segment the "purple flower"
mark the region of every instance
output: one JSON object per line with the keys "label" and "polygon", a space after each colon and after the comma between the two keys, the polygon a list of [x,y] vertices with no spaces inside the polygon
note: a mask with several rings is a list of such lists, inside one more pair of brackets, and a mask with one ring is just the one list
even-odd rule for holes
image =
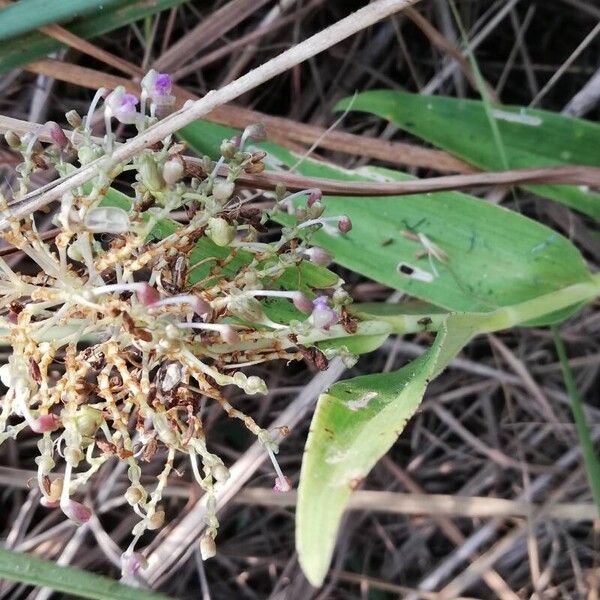
{"label": "purple flower", "polygon": [[114,117],[120,122],[124,124],[135,124],[139,117],[136,107],[139,102],[138,98],[134,95],[127,92],[123,86],[118,86],[114,91],[109,94],[105,101],[105,110],[109,117]]}
{"label": "purple flower", "polygon": [[172,82],[171,77],[167,74],[158,74],[155,80],[154,84],[154,88],[157,94],[164,96],[166,95],[170,95],[172,87]]}
{"label": "purple flower", "polygon": [[144,556],[139,553],[130,551],[126,551],[121,556],[121,573],[123,578],[127,581],[134,581],[139,570],[147,567],[148,563]]}
{"label": "purple flower", "polygon": [[338,315],[329,305],[327,296],[318,296],[313,302],[313,311],[311,316],[311,320],[315,328],[327,331],[330,327],[338,322]]}
{"label": "purple flower", "polygon": [[144,103],[147,97],[151,99],[151,113],[152,111],[152,106],[157,107],[165,107],[172,106],[175,102],[175,97],[171,95],[172,87],[172,79],[170,75],[163,73],[159,73],[152,68],[144,77],[141,82],[142,92],[142,99]]}

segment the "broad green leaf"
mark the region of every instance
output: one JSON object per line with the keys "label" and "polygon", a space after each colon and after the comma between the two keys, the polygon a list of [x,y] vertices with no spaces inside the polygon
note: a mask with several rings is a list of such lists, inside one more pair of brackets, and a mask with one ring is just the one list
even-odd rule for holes
{"label": "broad green leaf", "polygon": [[61,23],[75,19],[91,13],[99,13],[113,5],[119,4],[122,0],[73,0],[57,2],[50,2],[46,0],[21,0],[0,10],[0,42],[51,23]]}
{"label": "broad green leaf", "polygon": [[[162,11],[178,6],[187,0],[153,0],[149,2],[145,0],[122,0],[113,6],[106,6],[100,13],[85,17],[67,25],[66,28],[73,33],[86,39],[90,39]],[[16,38],[0,46],[0,73],[10,70],[46,56],[59,50],[64,47],[61,43],[37,31],[31,31]],[[65,0],[45,0],[44,5],[55,5],[66,4]]]}
{"label": "broad green leaf", "polygon": [[320,396],[312,421],[302,464],[296,515],[296,546],[303,571],[313,585],[320,586],[325,578],[334,548],[338,528],[344,509],[353,490],[394,443],[420,404],[429,380],[438,375],[477,331],[485,319],[485,315],[451,315],[442,323],[434,344],[427,352],[398,371],[362,376],[339,382]]}
{"label": "broad green leaf", "polygon": [[432,348],[397,372],[363,376],[337,383],[319,398],[310,429],[302,465],[296,515],[296,543],[300,563],[309,581],[317,586],[322,583],[329,565],[340,520],[353,488],[363,479],[381,456],[387,452],[419,405],[428,383],[439,375],[465,345],[476,335],[518,325],[538,315],[550,314],[569,306],[595,299],[600,293],[600,275],[596,274],[586,282],[573,285],[519,304],[499,309],[493,313],[451,313],[441,322]]}
{"label": "broad green leaf", "polygon": [[[335,262],[388,286],[451,311],[491,311],[498,307],[517,303],[590,278],[585,263],[576,248],[560,234],[532,220],[499,206],[492,205],[466,194],[450,192],[395,197],[325,197],[324,202],[327,216],[346,214],[352,219],[353,230],[345,236],[333,236],[319,231],[313,238],[316,243],[333,254]],[[406,180],[413,178],[400,172],[372,167],[354,170],[348,170],[311,159],[305,159],[296,169],[299,174],[351,182]],[[196,122],[179,133],[199,153],[215,156],[218,151],[218,140],[233,133],[230,129],[210,123]],[[272,170],[296,165],[300,157],[276,145],[264,143],[260,146],[268,153],[267,164]],[[407,238],[407,233],[424,235],[448,256],[448,262],[416,256],[425,249],[421,243]],[[398,266],[402,261],[431,274],[433,281],[425,282],[398,273]],[[277,220],[290,224],[290,218],[282,214]]]}
{"label": "broad green leaf", "polygon": [[[402,129],[414,134],[483,169],[500,170],[504,168],[482,101],[436,96],[428,96],[388,90],[373,90],[343,100],[335,107],[340,110],[347,108],[380,116]],[[547,111],[514,106],[496,106],[492,112],[498,127],[509,168],[521,168],[563,165],[579,165],[600,166],[600,124]],[[561,203],[600,220],[600,195],[583,187],[560,185],[531,185],[524,188]]]}
{"label": "broad green leaf", "polygon": [[0,578],[24,583],[40,587],[48,587],[56,591],[82,598],[87,598],[95,600],[170,600],[165,595],[123,585],[114,580],[93,573],[68,566],[60,566],[53,562],[41,559],[33,556],[4,549],[0,549]]}

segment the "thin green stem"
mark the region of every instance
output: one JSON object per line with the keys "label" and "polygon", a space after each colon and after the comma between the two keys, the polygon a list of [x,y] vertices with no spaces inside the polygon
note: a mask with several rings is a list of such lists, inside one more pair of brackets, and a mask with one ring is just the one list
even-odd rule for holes
{"label": "thin green stem", "polygon": [[571,407],[575,424],[581,447],[588,479],[594,500],[600,514],[600,462],[596,453],[587,423],[583,407],[583,403],[576,386],[570,366],[568,362],[568,358],[564,344],[556,327],[552,326],[552,331],[556,349],[561,365],[563,377],[568,394],[571,401]]}

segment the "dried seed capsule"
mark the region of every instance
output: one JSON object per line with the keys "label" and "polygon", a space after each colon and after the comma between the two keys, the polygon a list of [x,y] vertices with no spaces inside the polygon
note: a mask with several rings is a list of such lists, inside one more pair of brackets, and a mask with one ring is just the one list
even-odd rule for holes
{"label": "dried seed capsule", "polygon": [[80,127],[82,123],[82,117],[78,114],[76,110],[69,110],[65,115],[66,120],[73,129]]}
{"label": "dried seed capsule", "polygon": [[153,530],[158,529],[163,526],[165,518],[165,514],[163,510],[157,510],[148,520],[147,525],[148,529]]}
{"label": "dried seed capsule", "polygon": [[4,135],[5,140],[8,146],[13,149],[18,150],[22,143],[20,138],[14,131],[8,130]]}
{"label": "dried seed capsule", "polygon": [[216,545],[214,540],[212,536],[205,534],[200,540],[200,551],[202,560],[208,560],[216,555]]}

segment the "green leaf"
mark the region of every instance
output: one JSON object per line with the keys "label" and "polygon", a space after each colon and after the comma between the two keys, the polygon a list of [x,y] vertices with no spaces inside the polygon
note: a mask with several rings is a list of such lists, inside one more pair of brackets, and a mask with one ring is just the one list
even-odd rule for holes
{"label": "green leaf", "polygon": [[312,421],[302,464],[296,515],[296,546],[303,571],[313,585],[320,587],[328,570],[341,517],[352,491],[394,443],[420,404],[429,381],[442,371],[485,321],[486,316],[457,314],[451,315],[442,323],[434,344],[427,352],[398,371],[362,376],[339,382],[320,396]]}
{"label": "green leaf", "polygon": [[72,567],[60,566],[53,562],[28,555],[0,548],[0,578],[24,583],[40,587],[48,587],[56,591],[74,595],[81,598],[87,598],[95,600],[169,600],[168,596],[144,590],[123,585],[114,580]]}
{"label": "green leaf", "polygon": [[[471,163],[486,170],[499,170],[504,168],[482,101],[436,96],[428,96],[388,90],[373,90],[343,100],[335,106],[339,110],[348,108],[377,115]],[[597,151],[600,141],[600,124],[547,111],[514,106],[497,106],[493,110],[509,168],[521,168],[563,165],[577,165],[600,166],[600,155]],[[531,185],[524,188],[543,196],[559,202],[600,220],[600,194],[588,191],[583,187],[560,185]]]}
{"label": "green leaf", "polygon": [[[185,0],[153,0],[149,2],[145,0],[122,0],[113,6],[107,6],[98,14],[94,14],[77,20],[65,27],[76,35],[86,39],[90,39],[122,27],[151,15],[182,4]],[[14,39],[8,44],[1,44],[0,49],[0,73],[23,65],[58,51],[65,46],[61,43],[37,31],[31,31]],[[44,5],[57,5],[66,4],[65,0],[55,1],[44,0]]]}
{"label": "green leaf", "polygon": [[48,24],[60,23],[78,18],[91,13],[100,13],[112,5],[119,4],[121,0],[64,0],[60,2],[48,2],[48,0],[21,0],[0,10],[0,42]]}
{"label": "green leaf", "polygon": [[[333,236],[319,231],[313,238],[316,244],[328,250],[334,257],[335,262],[388,286],[450,311],[491,311],[498,307],[517,303],[590,278],[586,266],[577,249],[565,238],[554,231],[532,220],[499,206],[489,204],[466,194],[450,192],[396,197],[341,197],[327,196],[324,200],[327,216],[347,214],[353,222],[353,230],[345,236]],[[399,181],[413,179],[401,172],[371,167],[351,170],[305,158],[295,171],[303,175],[345,181]],[[196,122],[178,133],[199,153],[216,156],[219,140],[234,133],[231,129],[205,122]],[[300,157],[274,144],[265,144],[260,147],[269,153],[266,164],[272,169],[295,166]],[[424,249],[421,243],[405,237],[406,232],[423,234],[449,256],[447,263],[425,257],[417,259],[416,254]],[[432,282],[423,282],[398,273],[398,266],[402,261],[435,275]],[[291,217],[282,214],[277,220],[290,224]]]}

